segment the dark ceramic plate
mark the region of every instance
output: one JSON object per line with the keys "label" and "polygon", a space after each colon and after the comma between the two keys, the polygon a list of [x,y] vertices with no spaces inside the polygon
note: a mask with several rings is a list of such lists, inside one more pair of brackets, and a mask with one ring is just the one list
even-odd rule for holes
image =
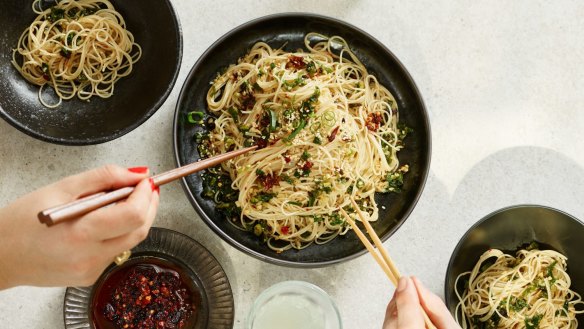
{"label": "dark ceramic plate", "polygon": [[[88,102],[75,98],[64,102],[56,109],[45,108],[38,100],[38,87],[27,82],[11,64],[12,50],[16,45],[21,34],[37,16],[31,9],[32,0],[2,0],[0,4],[0,25],[2,29],[0,36],[0,116],[13,126],[31,136],[52,143],[70,145],[86,145],[102,143],[115,139],[131,131],[147,120],[164,102],[170,93],[177,78],[182,57],[182,36],[178,19],[169,0],[112,0],[113,4],[125,19],[128,30],[132,32],[136,41],[142,48],[142,57],[136,64],[130,76],[121,79],[116,83],[114,95],[106,100],[95,96]],[[46,91],[44,98],[50,103],[55,103],[59,100]]]}
{"label": "dark ceramic plate", "polygon": [[[500,249],[507,252],[513,251],[524,244],[528,244],[534,241],[539,243],[542,248],[552,249],[568,257],[568,273],[572,281],[571,289],[582,295],[584,291],[584,246],[584,224],[570,215],[552,208],[534,205],[520,205],[506,208],[493,212],[482,219],[467,231],[455,248],[453,252],[447,269],[445,287],[445,297],[448,308],[454,314],[458,302],[454,288],[455,281],[459,274],[472,270],[481,255],[490,248]],[[577,318],[581,324],[584,319],[584,314],[580,314]],[[462,291],[463,286],[457,288]]]}
{"label": "dark ceramic plate", "polygon": [[[311,14],[291,13],[268,16],[250,22],[236,28],[215,42],[201,57],[193,67],[182,89],[176,109],[174,125],[174,143],[176,159],[179,166],[199,160],[193,137],[198,128],[185,121],[186,114],[194,109],[203,109],[207,108],[205,98],[210,83],[218,73],[247,52],[255,42],[264,41],[276,48],[286,44],[285,49],[292,50],[302,48],[305,35],[312,31],[331,36],[336,35],[342,36],[362,62],[394,95],[398,104],[400,120],[415,131],[406,138],[406,148],[399,153],[400,162],[409,164],[411,170],[405,177],[403,192],[399,194],[379,194],[376,199],[380,205],[384,205],[386,209],[380,209],[380,220],[372,225],[382,240],[388,239],[406,219],[414,207],[422,191],[428,172],[430,160],[430,128],[423,100],[413,80],[399,60],[383,45],[365,32],[344,22],[331,18]],[[341,262],[363,254],[366,250],[355,235],[350,233],[323,245],[314,245],[300,251],[292,250],[278,254],[270,249],[250,232],[241,231],[232,225],[216,210],[213,202],[201,197],[202,184],[200,175],[191,175],[181,181],[186,193],[193,206],[203,219],[216,233],[233,246],[246,253],[262,260],[281,265],[300,267],[317,267]]]}
{"label": "dark ceramic plate", "polygon": [[[152,228],[146,240],[145,240],[132,250],[132,255],[127,263],[131,263],[134,259],[153,258],[161,259],[174,264],[189,278],[201,295],[195,326],[186,329],[233,329],[234,317],[234,303],[232,291],[227,277],[221,266],[215,258],[206,248],[187,236],[177,232],[161,228]],[[64,303],[64,320],[66,329],[95,328],[93,318],[91,306],[95,296],[96,287],[100,287],[104,280],[116,267],[113,265],[106,269],[94,286],[86,287],[73,287],[67,288]]]}

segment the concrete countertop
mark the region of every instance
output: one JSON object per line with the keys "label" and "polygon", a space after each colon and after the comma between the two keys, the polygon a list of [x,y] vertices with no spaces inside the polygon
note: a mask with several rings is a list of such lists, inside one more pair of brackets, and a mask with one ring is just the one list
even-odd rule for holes
{"label": "concrete countertop", "polygon": [[[172,0],[180,16],[184,39],[183,63],[178,80],[170,96],[160,110],[142,126],[119,139],[102,145],[83,147],[56,146],[32,139],[0,120],[0,207],[19,196],[67,175],[107,163],[116,163],[124,166],[149,165],[156,173],[174,166],[172,146],[172,119],[178,94],[187,73],[204,50],[229,30],[254,18],[274,13],[294,11],[314,12],[342,19],[366,31],[385,44],[404,64],[418,85],[427,105],[432,127],[433,152],[431,169],[424,193],[409,219],[385,244],[403,273],[417,275],[435,292],[442,296],[446,267],[453,248],[467,229],[483,216],[501,207],[524,203],[542,204],[557,208],[584,219],[584,133],[584,64],[584,1],[450,1],[313,0],[277,1],[255,0],[236,1],[220,0],[209,2],[202,1]],[[308,270],[292,269],[271,265],[247,256],[224,243],[198,217],[177,182],[161,188],[162,205],[154,225],[183,232],[205,245],[218,259],[226,271],[234,292],[236,313],[235,328],[242,328],[251,303],[260,292],[277,282],[293,279],[311,282],[325,289],[337,302],[346,329],[380,328],[393,288],[369,254],[333,267]],[[63,328],[63,288],[20,287],[0,292],[0,328]]]}

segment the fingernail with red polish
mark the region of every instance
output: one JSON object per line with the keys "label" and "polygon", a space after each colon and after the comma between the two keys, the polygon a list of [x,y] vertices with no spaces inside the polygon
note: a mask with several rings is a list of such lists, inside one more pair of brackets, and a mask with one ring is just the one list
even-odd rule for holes
{"label": "fingernail with red polish", "polygon": [[128,171],[139,174],[144,174],[148,172],[148,167],[144,166],[140,167],[136,167],[128,168]]}
{"label": "fingernail with red polish", "polygon": [[151,190],[154,191],[158,188],[155,184],[152,178],[150,178],[148,179],[151,187]]}
{"label": "fingernail with red polish", "polygon": [[160,190],[159,186],[156,186],[155,190],[154,191],[159,194],[157,195],[160,195]]}

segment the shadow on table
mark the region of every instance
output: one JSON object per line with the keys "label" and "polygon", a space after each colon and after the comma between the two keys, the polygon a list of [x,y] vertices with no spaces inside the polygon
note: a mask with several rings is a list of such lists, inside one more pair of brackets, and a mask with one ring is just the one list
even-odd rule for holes
{"label": "shadow on table", "polygon": [[584,199],[584,168],[573,160],[558,152],[550,149],[532,146],[522,146],[502,150],[491,155],[474,166],[465,176],[455,191],[452,200],[452,210],[456,212],[456,216],[464,225],[464,231],[458,232],[460,238],[467,229],[484,216],[500,208],[518,204],[536,204],[548,206],[564,211],[578,218],[584,218],[584,209],[581,204]]}

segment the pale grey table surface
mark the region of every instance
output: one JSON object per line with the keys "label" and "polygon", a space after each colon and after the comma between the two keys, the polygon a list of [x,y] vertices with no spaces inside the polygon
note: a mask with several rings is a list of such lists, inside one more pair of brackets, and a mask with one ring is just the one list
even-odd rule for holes
{"label": "pale grey table surface", "polygon": [[[183,65],[173,92],[159,111],[142,126],[120,139],[101,145],[85,147],[57,146],[34,140],[0,120],[0,207],[27,192],[70,174],[107,163],[115,163],[126,166],[148,165],[158,172],[174,166],[172,146],[172,119],[178,94],[187,73],[204,50],[223,34],[240,24],[267,14],[292,11],[314,12],[339,18],[360,27],[388,46],[407,68],[417,83],[426,102],[432,126],[432,164],[425,190],[417,206],[402,228],[387,241],[386,245],[403,273],[417,275],[436,293],[443,295],[444,276],[450,255],[458,240],[471,225],[491,211],[514,204],[533,203],[555,207],[584,219],[584,60],[584,1],[505,1],[412,1],[320,0],[269,1],[265,0],[215,1],[173,0],[181,21],[184,39]],[[337,301],[346,329],[380,328],[386,305],[394,289],[369,254],[333,267],[307,270],[291,269],[267,264],[239,252],[222,241],[197,216],[177,182],[161,189],[162,202],[155,226],[165,227],[185,233],[202,243],[218,258],[227,273],[234,292],[236,313],[235,328],[242,328],[251,303],[260,292],[274,283],[292,279],[312,282],[323,288]],[[63,328],[63,288],[22,287],[0,292],[0,328]]]}

